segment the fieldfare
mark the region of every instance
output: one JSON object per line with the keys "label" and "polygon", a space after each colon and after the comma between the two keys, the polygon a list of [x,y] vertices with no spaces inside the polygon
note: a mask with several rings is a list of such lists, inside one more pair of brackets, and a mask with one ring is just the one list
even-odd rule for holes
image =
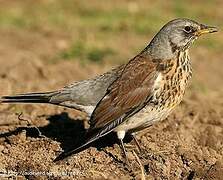
{"label": "fieldfare", "polygon": [[123,140],[127,131],[133,135],[137,132],[146,128],[156,122],[165,119],[170,113],[182,100],[188,82],[192,75],[192,72],[188,50],[192,43],[202,34],[217,32],[217,28],[204,25],[189,19],[175,19],[164,25],[151,41],[148,46],[126,64],[112,70],[104,74],[91,79],[76,82],[61,89],[56,91],[40,93],[33,93],[21,94],[13,96],[4,96],[0,99],[2,103],[48,103],[77,109],[86,112],[90,117],[90,127],[87,132],[85,142],[77,148],[61,155],[55,160],[59,160],[72,154],[80,151],[94,141],[106,135],[112,131],[116,132],[126,157]]}

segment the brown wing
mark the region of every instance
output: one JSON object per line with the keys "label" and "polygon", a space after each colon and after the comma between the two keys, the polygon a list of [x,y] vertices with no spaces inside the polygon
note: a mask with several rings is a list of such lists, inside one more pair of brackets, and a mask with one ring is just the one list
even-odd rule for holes
{"label": "brown wing", "polygon": [[[145,103],[145,102],[150,95],[154,84],[154,82],[157,76],[156,67],[155,63],[151,61],[148,57],[143,54],[140,54],[130,61],[126,66],[123,71],[121,76],[109,87],[106,94],[98,104],[93,113],[90,122],[91,126],[91,130],[100,128],[104,128],[106,126],[111,126],[112,122],[114,122],[114,126],[118,125],[123,121],[119,119],[123,119],[129,112],[131,112],[135,110]],[[119,121],[117,122],[113,121]]]}

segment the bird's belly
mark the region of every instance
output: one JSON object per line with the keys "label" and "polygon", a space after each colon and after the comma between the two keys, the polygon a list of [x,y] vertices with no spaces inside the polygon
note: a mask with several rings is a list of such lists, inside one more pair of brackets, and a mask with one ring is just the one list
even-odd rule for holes
{"label": "bird's belly", "polygon": [[130,130],[137,129],[140,127],[147,127],[158,121],[165,119],[170,113],[172,109],[168,108],[164,109],[156,108],[148,105],[148,106],[145,107],[137,113],[125,121],[116,128],[115,131],[125,131],[125,132]]}

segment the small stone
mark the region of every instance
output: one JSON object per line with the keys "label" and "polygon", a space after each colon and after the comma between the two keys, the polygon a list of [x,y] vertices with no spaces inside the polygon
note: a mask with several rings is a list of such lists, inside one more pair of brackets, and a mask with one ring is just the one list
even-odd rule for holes
{"label": "small stone", "polygon": [[2,152],[5,154],[8,154],[9,150],[6,148],[4,148]]}
{"label": "small stone", "polygon": [[133,161],[135,158],[134,154],[131,152],[127,152],[127,157],[129,161]]}
{"label": "small stone", "polygon": [[0,145],[0,152],[4,152],[2,151],[6,148],[2,145]]}

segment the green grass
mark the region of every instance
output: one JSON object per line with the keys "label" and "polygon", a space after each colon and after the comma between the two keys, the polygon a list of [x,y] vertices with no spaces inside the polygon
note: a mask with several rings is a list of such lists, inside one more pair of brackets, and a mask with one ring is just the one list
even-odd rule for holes
{"label": "green grass", "polygon": [[59,54],[59,58],[66,60],[78,59],[82,61],[88,61],[98,63],[102,63],[105,58],[114,54],[115,53],[114,50],[104,47],[106,48],[101,48],[97,47],[89,46],[80,41],[75,43],[70,47],[70,48],[64,51],[63,51]]}
{"label": "green grass", "polygon": [[0,27],[7,27],[9,28],[14,27],[21,28],[28,27],[29,25],[28,21],[24,17],[20,17],[22,16],[16,14],[6,13],[0,12]]}
{"label": "green grass", "polygon": [[[83,1],[83,3],[71,1],[72,0],[65,0],[63,1],[56,1],[45,3],[19,3],[17,7],[2,8],[0,12],[0,26],[6,26],[11,25],[19,28],[24,27],[33,26],[37,27],[38,26],[42,27],[44,24],[54,26],[61,28],[67,27],[74,28],[75,26],[92,27],[107,31],[132,31],[136,33],[145,33],[157,31],[157,29],[164,21],[174,17],[187,17],[203,19],[210,21],[214,19],[209,14],[215,10],[215,3],[210,3],[210,1],[203,1],[202,5],[194,2],[191,6],[192,1],[181,1],[175,0],[165,6],[162,0],[152,4],[151,8],[149,2],[145,2],[145,6],[148,6],[148,12],[145,7],[144,11],[137,11],[133,13],[129,10],[127,4],[119,7],[110,8],[109,10],[98,7],[88,5],[87,1]],[[100,1],[93,1],[96,2],[100,5]]]}
{"label": "green grass", "polygon": [[[78,1],[68,0],[58,1],[47,1],[43,3],[31,1],[27,2],[16,1],[12,6],[8,5],[7,7],[1,6],[0,9],[0,28],[9,29],[13,28],[22,30],[43,31],[46,29],[50,31],[58,31],[63,32],[71,36],[70,42],[75,42],[67,51],[59,52],[61,59],[85,59],[89,61],[99,63],[109,56],[114,56],[114,48],[110,46],[104,47],[98,47],[98,42],[105,42],[109,39],[113,39],[113,37],[119,37],[125,41],[122,35],[128,34],[138,39],[144,39],[156,33],[164,23],[171,19],[179,17],[185,17],[192,18],[212,25],[216,24],[222,27],[223,23],[219,17],[222,17],[222,11],[220,8],[216,9],[218,4],[214,1],[203,0],[205,1],[180,1],[176,0],[164,3],[160,0],[154,1],[145,1],[140,4],[135,3],[136,9],[134,12],[129,9],[129,3],[120,1],[118,6],[110,1],[105,1],[107,2],[97,0],[87,1]],[[222,50],[222,44],[218,41],[211,38],[199,42],[203,46],[218,51]],[[83,32],[94,34],[97,38],[89,45],[82,40],[77,36],[82,36]]]}

